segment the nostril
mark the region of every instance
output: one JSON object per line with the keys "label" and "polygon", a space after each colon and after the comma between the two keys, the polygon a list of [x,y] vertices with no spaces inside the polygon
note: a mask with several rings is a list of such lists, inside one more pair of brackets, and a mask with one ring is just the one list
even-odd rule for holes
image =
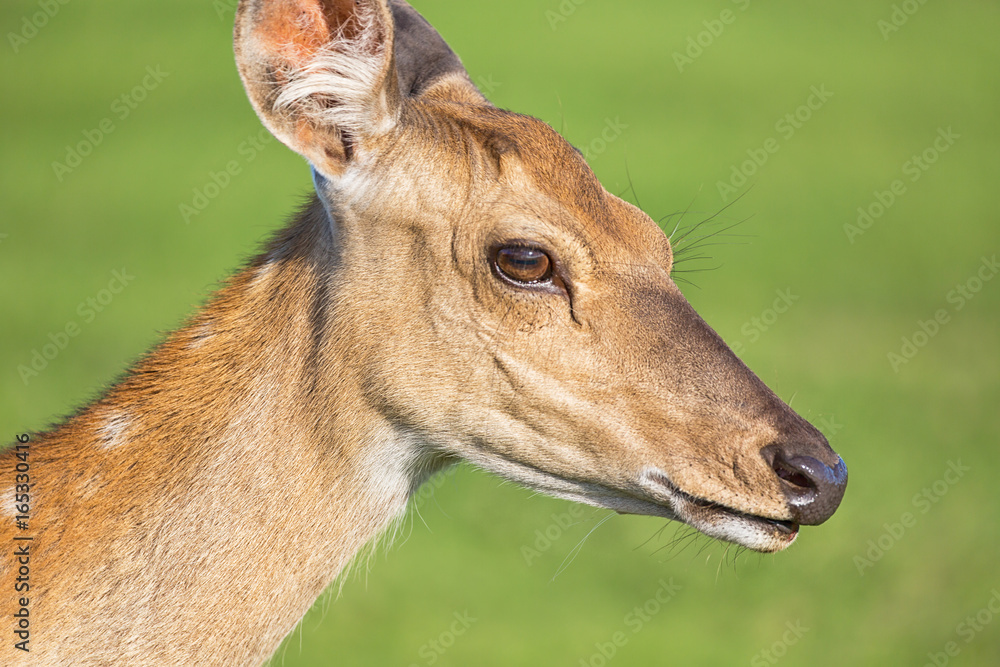
{"label": "nostril", "polygon": [[843,461],[838,459],[838,464],[832,468],[812,456],[788,456],[783,452],[779,451],[774,453],[771,466],[778,478],[784,481],[783,485],[788,504],[794,518],[799,524],[812,525],[821,523],[830,517],[838,507],[843,497],[847,480],[847,471]]}
{"label": "nostril", "polygon": [[795,486],[803,488],[815,489],[816,485],[810,477],[798,470],[793,469],[783,461],[776,461],[774,465],[774,470],[779,478],[786,481]]}

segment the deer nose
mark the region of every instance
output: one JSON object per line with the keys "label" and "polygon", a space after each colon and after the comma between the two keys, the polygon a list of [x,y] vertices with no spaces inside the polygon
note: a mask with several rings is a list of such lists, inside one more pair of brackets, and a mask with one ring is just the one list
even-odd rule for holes
{"label": "deer nose", "polygon": [[830,518],[839,506],[845,491],[848,478],[846,464],[838,456],[836,465],[832,468],[819,460],[810,456],[789,456],[779,451],[775,455],[771,465],[781,482],[794,521],[803,525],[818,525]]}

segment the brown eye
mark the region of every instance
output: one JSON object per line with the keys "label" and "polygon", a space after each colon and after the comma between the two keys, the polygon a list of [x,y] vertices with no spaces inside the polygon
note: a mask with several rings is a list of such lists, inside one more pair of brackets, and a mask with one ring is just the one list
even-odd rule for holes
{"label": "brown eye", "polygon": [[537,283],[547,280],[551,275],[551,260],[545,252],[535,248],[515,246],[501,247],[497,252],[495,262],[497,270],[504,276],[516,282],[523,283]]}

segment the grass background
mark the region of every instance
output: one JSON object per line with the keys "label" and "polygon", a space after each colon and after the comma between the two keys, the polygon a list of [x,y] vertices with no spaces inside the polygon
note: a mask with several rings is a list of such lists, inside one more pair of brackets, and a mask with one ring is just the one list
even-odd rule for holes
{"label": "grass background", "polygon": [[[425,0],[416,6],[446,37],[496,104],[543,118],[590,155],[591,164],[608,188],[640,203],[655,219],[690,207],[686,222],[697,222],[726,206],[717,185],[771,136],[781,147],[754,174],[722,221],[742,221],[738,243],[716,247],[683,289],[701,313],[767,383],[825,431],[850,467],[851,482],[841,510],[824,527],[806,529],[792,550],[775,556],[740,555],[703,540],[671,545],[676,530],[659,520],[616,516],[596,528],[564,571],[554,575],[606,513],[583,509],[565,529],[554,517],[574,509],[465,468],[434,482],[397,543],[350,576],[338,600],[329,595],[306,618],[273,662],[284,665],[473,665],[862,664],[923,665],[954,641],[958,656],[936,656],[958,666],[1000,664],[1000,622],[986,606],[1000,586],[1000,501],[998,495],[1000,412],[1000,280],[991,280],[960,311],[946,297],[1000,250],[997,207],[1000,7],[974,0],[904,4],[917,11],[896,31],[882,34],[894,4],[848,0],[840,3],[559,0]],[[0,429],[6,436],[38,429],[85,401],[187,314],[288,214],[310,187],[302,160],[273,141],[250,161],[239,147],[260,128],[243,94],[231,57],[232,4],[228,1],[68,2],[23,44],[10,42],[41,9],[34,1],[1,4],[0,105]],[[60,183],[51,165],[106,117],[116,128]],[[187,225],[178,209],[232,159],[243,171]],[[17,369],[71,321],[82,330],[42,373],[24,383]],[[886,358],[941,308],[951,317],[912,359],[894,370]],[[136,279],[90,322],[84,322],[76,309],[124,267]],[[897,178],[907,190],[853,243],[844,230]],[[940,127],[960,136],[915,183],[902,172],[908,160],[932,146]],[[790,138],[778,134],[774,124],[806,102],[813,85],[834,93]],[[170,74],[123,120],[111,110],[115,100],[141,83],[149,65]],[[636,632],[626,616],[672,579],[681,590]],[[681,72],[674,59],[726,9],[731,20]],[[791,290],[796,304],[754,335],[753,318],[765,318],[778,290]],[[621,630],[626,641],[608,662],[597,650]],[[610,123],[628,126],[606,147],[594,142]],[[448,634],[456,612],[477,619],[457,637]],[[954,485],[943,481],[950,461],[969,468]],[[538,530],[556,538],[529,559],[523,548],[538,546]],[[908,511],[915,518],[901,534],[889,530]],[[914,500],[926,487],[934,503]]]}

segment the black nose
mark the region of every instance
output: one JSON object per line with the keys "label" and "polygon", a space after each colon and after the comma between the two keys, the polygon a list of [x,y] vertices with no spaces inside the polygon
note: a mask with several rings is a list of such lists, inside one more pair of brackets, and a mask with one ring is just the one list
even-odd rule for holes
{"label": "black nose", "polygon": [[839,506],[845,491],[848,477],[845,463],[838,457],[836,465],[832,468],[810,456],[788,456],[779,450],[775,453],[771,466],[779,477],[795,522],[804,525],[818,525],[830,518]]}

